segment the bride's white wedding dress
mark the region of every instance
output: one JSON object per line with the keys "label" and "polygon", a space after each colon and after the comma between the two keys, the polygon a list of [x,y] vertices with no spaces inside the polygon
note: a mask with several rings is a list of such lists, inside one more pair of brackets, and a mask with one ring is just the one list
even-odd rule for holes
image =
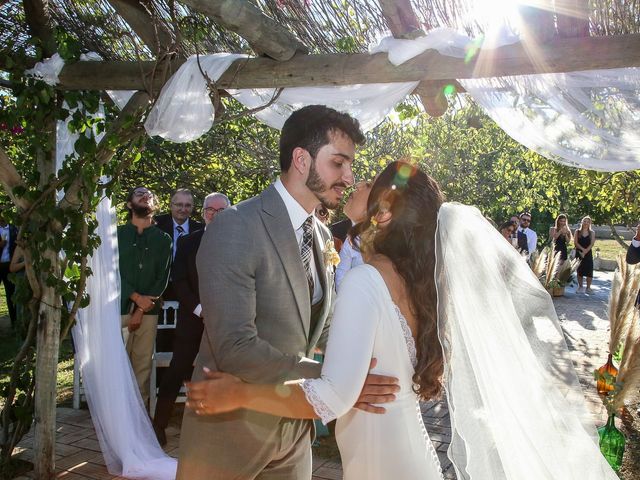
{"label": "bride's white wedding dress", "polygon": [[[551,299],[519,254],[475,208],[446,202],[439,210],[436,240],[436,282],[438,294],[438,327],[445,360],[444,380],[451,419],[452,439],[448,452],[459,480],[617,480],[617,476],[599,451],[596,431],[585,402]],[[442,478],[439,462],[424,427],[412,387],[416,350],[408,325],[394,304],[380,274],[373,266],[360,265],[346,275],[337,298],[321,378],[302,382],[306,397],[324,422],[337,418],[336,437],[341,453],[345,480],[429,480]],[[360,393],[372,357],[379,361],[373,372],[398,377],[401,390],[395,402],[385,404],[386,414],[370,414],[352,408]]]}
{"label": "bride's white wedding dress", "polygon": [[[369,265],[361,265],[349,271],[341,285],[341,291],[336,303],[321,378],[304,381],[303,388],[307,398],[324,423],[337,418],[336,438],[341,454],[345,480],[413,480],[433,480],[442,478],[439,460],[422,421],[417,395],[412,390],[416,351],[414,341],[406,321],[392,300],[384,281],[376,269]],[[399,378],[400,391],[395,401],[384,405],[386,414],[371,414],[352,408],[362,388],[372,358],[377,358],[377,365],[373,372]]]}

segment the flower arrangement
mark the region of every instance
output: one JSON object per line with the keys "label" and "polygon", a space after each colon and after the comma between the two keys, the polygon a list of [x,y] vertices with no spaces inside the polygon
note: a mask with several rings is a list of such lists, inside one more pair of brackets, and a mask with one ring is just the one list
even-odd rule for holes
{"label": "flower arrangement", "polygon": [[325,268],[333,267],[337,266],[340,262],[340,257],[337,251],[336,251],[333,239],[330,239],[326,241],[323,251],[323,257]]}

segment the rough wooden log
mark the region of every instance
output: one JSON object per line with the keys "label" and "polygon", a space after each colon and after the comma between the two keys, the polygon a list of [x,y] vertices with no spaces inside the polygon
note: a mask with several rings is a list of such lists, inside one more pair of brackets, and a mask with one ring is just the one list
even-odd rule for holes
{"label": "rough wooden log", "polygon": [[[555,39],[548,44],[540,45],[532,52],[522,44],[510,45],[491,51],[483,51],[469,62],[456,58],[443,56],[432,50],[428,51],[397,67],[388,62],[386,54],[351,54],[299,55],[286,62],[275,61],[267,58],[258,58],[236,61],[220,79],[218,85],[221,89],[236,88],[269,88],[392,82],[459,79],[617,68],[640,66],[640,34],[616,36]],[[66,66],[61,73],[59,88],[71,90],[83,89],[102,90],[145,90],[149,80],[142,75],[150,75],[156,66],[153,62],[80,62]],[[164,78],[154,78],[154,89],[161,88]],[[182,61],[176,60],[171,65],[172,70],[176,70]]]}
{"label": "rough wooden log", "polygon": [[584,37],[589,36],[589,4],[588,0],[555,0],[555,7],[557,15],[557,32],[560,37]]}
{"label": "rough wooden log", "polygon": [[[419,27],[419,22],[411,4],[410,0],[379,0],[385,20],[395,38],[416,38],[424,35],[424,33]],[[425,110],[431,117],[438,117],[444,114],[448,107],[448,102],[446,96],[444,95],[442,82],[422,81],[420,87],[413,92],[419,96]]]}
{"label": "rough wooden log", "polygon": [[411,0],[378,0],[382,9],[383,15],[392,34],[396,38],[412,38],[424,35],[420,27],[420,22],[411,4]]}
{"label": "rough wooden log", "polygon": [[46,56],[51,56],[56,50],[55,41],[53,34],[51,18],[48,0],[23,0],[23,5],[27,22],[29,27],[30,35],[35,38],[40,40],[44,52]]}
{"label": "rough wooden log", "polygon": [[173,36],[163,23],[154,19],[145,6],[146,0],[109,0],[109,2],[120,16],[127,22],[132,29],[152,51],[158,57],[169,46],[173,43]]}
{"label": "rough wooden log", "polygon": [[543,44],[552,40],[556,35],[555,18],[553,0],[540,0],[533,5],[521,4],[518,8],[521,19],[521,23],[520,28],[522,33],[521,35],[524,40],[534,44]]}
{"label": "rough wooden log", "polygon": [[259,55],[265,55],[277,60],[283,61],[291,59],[297,53],[308,53],[307,49],[297,38],[281,25],[260,11],[258,7],[249,1],[245,0],[181,0],[185,4],[215,20],[218,24],[232,31],[237,33],[249,42],[253,50]]}

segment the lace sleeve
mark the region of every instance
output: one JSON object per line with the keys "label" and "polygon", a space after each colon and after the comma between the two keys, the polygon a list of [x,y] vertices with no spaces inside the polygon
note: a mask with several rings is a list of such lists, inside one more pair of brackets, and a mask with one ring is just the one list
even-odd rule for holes
{"label": "lace sleeve", "polygon": [[315,379],[307,379],[302,382],[301,386],[305,394],[307,400],[321,420],[324,425],[337,418],[336,414],[331,409],[321,398],[314,386]]}

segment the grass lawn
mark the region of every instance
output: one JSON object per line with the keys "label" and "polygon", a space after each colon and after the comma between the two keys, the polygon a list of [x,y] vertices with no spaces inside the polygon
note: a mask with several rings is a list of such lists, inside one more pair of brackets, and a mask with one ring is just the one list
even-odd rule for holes
{"label": "grass lawn", "polygon": [[617,255],[621,253],[621,254],[626,255],[626,249],[621,246],[617,241],[613,240],[605,240],[597,239],[593,249],[598,248],[600,249],[600,257],[603,259],[612,260],[616,260]]}
{"label": "grass lawn", "polygon": [[[8,380],[13,365],[13,361],[22,343],[13,333],[10,328],[10,323],[4,293],[4,289],[0,287],[0,383]],[[71,340],[68,338],[63,341],[58,364],[57,387],[57,404],[63,406],[71,406],[73,387],[73,356]],[[4,404],[0,398],[0,405]]]}

